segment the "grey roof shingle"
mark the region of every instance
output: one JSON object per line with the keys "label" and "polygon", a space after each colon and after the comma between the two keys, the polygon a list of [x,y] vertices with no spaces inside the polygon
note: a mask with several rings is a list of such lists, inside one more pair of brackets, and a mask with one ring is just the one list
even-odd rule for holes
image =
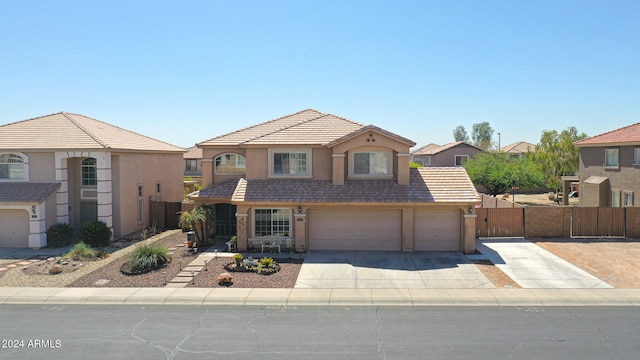
{"label": "grey roof shingle", "polygon": [[60,183],[44,183],[22,182],[0,182],[0,203],[4,202],[17,203],[42,203],[47,197],[53,193],[60,187]]}
{"label": "grey roof shingle", "polygon": [[[333,185],[331,180],[281,179],[241,179],[223,183],[201,190],[198,196],[201,200],[208,199],[225,200],[236,202],[315,203],[392,203],[404,204],[439,203],[472,203],[479,202],[479,196],[476,190],[464,169],[456,167],[443,167],[441,168],[431,168],[411,169],[410,185],[400,185],[394,180],[347,180],[344,185]],[[234,189],[230,191],[233,183]]]}

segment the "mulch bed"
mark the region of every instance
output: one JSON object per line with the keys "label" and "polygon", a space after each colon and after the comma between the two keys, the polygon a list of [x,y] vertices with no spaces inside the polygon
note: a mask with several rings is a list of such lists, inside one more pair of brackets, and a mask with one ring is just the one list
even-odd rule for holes
{"label": "mulch bed", "polygon": [[[125,275],[119,270],[127,260],[127,255],[84,276],[68,285],[68,287],[164,287],[164,277],[163,272],[166,272],[167,283],[180,272],[180,268],[179,259],[181,259],[183,269],[189,263],[195,259],[197,255],[189,251],[186,246],[182,247],[176,247],[186,242],[186,234],[182,233],[178,233],[161,240],[156,243],[168,248],[175,247],[174,255],[172,256],[172,260],[166,267],[138,275]],[[100,286],[95,283],[101,280],[109,280]]]}

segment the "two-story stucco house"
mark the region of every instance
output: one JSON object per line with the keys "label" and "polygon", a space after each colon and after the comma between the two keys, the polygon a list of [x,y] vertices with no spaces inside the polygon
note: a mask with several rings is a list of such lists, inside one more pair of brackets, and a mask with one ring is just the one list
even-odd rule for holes
{"label": "two-story stucco house", "polygon": [[640,194],[640,122],[618,129],[578,141],[574,143],[580,150],[579,172],[580,206],[589,207],[607,207],[638,206],[636,195]]}
{"label": "two-story stucco house", "polygon": [[411,153],[411,158],[413,162],[420,164],[425,167],[442,167],[461,166],[467,161],[484,150],[464,142],[452,142],[444,145],[430,144],[417,149]]}
{"label": "two-story stucco house", "polygon": [[148,212],[149,200],[156,200],[181,202],[183,194],[183,149],[82,115],[63,112],[0,126],[0,247],[26,247],[39,248],[47,245],[46,231],[52,224],[67,223],[78,229],[84,222],[99,220],[112,227],[115,239],[150,226]]}
{"label": "two-story stucco house", "polygon": [[465,170],[460,167],[409,169],[410,148],[415,145],[413,141],[372,125],[368,126],[330,114],[309,109],[204,141],[197,145],[203,152],[203,175],[204,189],[189,196],[199,204],[215,205],[218,221],[228,221],[230,235],[237,234],[239,250],[244,250],[267,235],[285,238],[288,246],[297,250],[381,250],[396,251],[431,250],[474,251],[475,215],[471,212],[480,199]]}

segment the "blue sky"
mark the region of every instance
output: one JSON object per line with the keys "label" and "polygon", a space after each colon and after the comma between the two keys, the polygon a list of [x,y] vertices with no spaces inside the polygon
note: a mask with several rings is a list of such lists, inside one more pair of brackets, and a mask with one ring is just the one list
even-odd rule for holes
{"label": "blue sky", "polygon": [[228,132],[308,108],[335,114],[366,124],[374,124],[423,144],[453,142],[452,129],[461,124],[470,132],[473,124],[488,120],[503,146],[520,140],[537,143],[543,130],[561,130],[572,125],[591,136],[640,121],[640,1],[303,1],[60,1],[0,0],[0,125],[61,111],[79,113],[183,147]]}

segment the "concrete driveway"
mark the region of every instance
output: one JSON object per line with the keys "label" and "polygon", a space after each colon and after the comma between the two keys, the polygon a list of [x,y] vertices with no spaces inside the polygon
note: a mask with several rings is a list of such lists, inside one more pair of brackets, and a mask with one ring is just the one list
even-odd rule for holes
{"label": "concrete driveway", "polygon": [[480,239],[476,241],[476,248],[508,276],[523,288],[612,288],[612,286],[570,263],[525,239],[519,238]]}
{"label": "concrete driveway", "polygon": [[294,288],[356,288],[373,289],[394,288],[398,289],[423,288],[496,288],[461,252],[391,252],[369,251],[309,251],[301,268]]}

